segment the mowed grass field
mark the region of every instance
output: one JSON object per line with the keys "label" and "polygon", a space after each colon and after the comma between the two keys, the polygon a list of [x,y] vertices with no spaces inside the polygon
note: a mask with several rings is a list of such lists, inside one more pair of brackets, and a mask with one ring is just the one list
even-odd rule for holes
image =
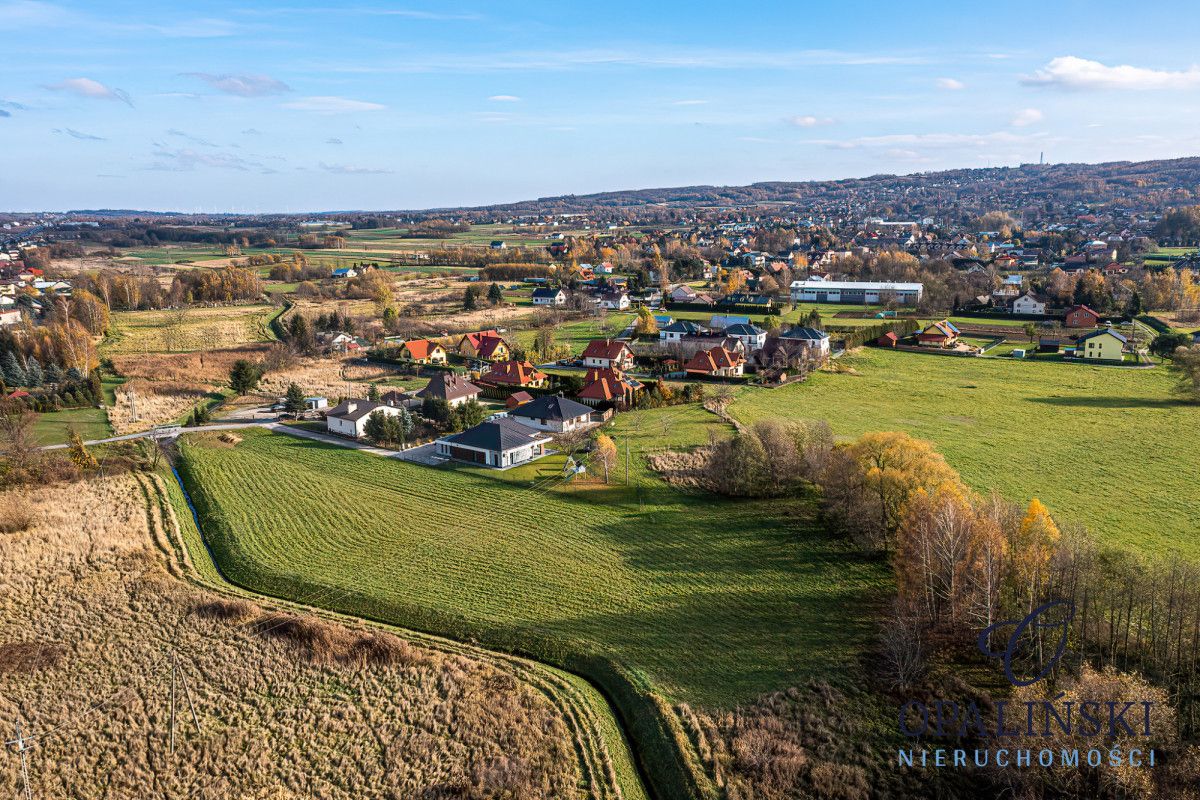
{"label": "mowed grass field", "polygon": [[237,446],[198,442],[185,444],[185,477],[206,523],[206,531],[225,572],[237,582],[265,592],[315,600],[348,611],[503,648],[515,646],[551,662],[592,655],[616,658],[669,699],[722,709],[819,674],[848,676],[872,630],[871,615],[888,580],[883,564],[863,560],[832,539],[815,523],[811,497],[769,502],[732,502],[684,494],[645,473],[641,455],[654,448],[707,441],[708,432],[730,430],[695,405],[626,415],[617,441],[632,441],[630,484],[624,485],[624,448],[616,484],[556,484],[563,457],[504,474],[469,468],[429,468],[267,432],[247,432]]}
{"label": "mowed grass field", "polygon": [[115,312],[111,315],[110,333],[103,346],[105,354],[180,352],[226,348],[273,339],[269,326],[270,317],[280,311],[279,307],[267,305],[244,305],[246,306],[196,307],[179,310]]}
{"label": "mowed grass field", "polygon": [[1196,479],[1196,460],[1200,450],[1200,407],[1178,403],[1170,393],[1172,381],[1164,369],[1141,370],[987,359],[954,358],[867,349],[840,360],[859,374],[818,373],[804,383],[773,390],[742,390],[729,411],[746,423],[769,416],[828,419],[838,435],[850,437],[869,431],[898,430],[932,441],[972,486],[983,493],[995,489],[1011,500],[1023,502],[1038,496],[1056,515],[1087,526],[1104,544],[1157,553],[1177,550],[1192,556],[1200,555],[1200,483]]}

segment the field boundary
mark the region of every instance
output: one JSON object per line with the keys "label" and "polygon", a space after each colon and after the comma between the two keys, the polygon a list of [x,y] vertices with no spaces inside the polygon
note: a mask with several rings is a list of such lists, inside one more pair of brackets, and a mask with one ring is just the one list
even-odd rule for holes
{"label": "field boundary", "polygon": [[[173,547],[175,569],[186,579],[206,589],[230,596],[244,597],[342,622],[364,623],[392,632],[420,646],[486,661],[537,689],[564,714],[564,719],[573,736],[583,776],[590,782],[590,797],[600,800],[647,800],[651,797],[671,798],[678,795],[654,793],[656,782],[650,779],[629,734],[634,725],[620,713],[622,709],[596,683],[582,675],[537,660],[484,648],[473,644],[398,625],[372,616],[334,611],[245,587],[225,575],[197,522],[203,518],[200,508],[190,502],[183,484],[187,461],[181,458],[185,469],[169,480],[163,475],[146,476],[146,490],[163,509],[159,516],[170,521],[168,539]],[[185,504],[184,517],[192,521],[181,527],[177,510],[180,501]],[[196,560],[193,550],[203,550],[203,568]],[[192,535],[184,535],[185,526]]]}

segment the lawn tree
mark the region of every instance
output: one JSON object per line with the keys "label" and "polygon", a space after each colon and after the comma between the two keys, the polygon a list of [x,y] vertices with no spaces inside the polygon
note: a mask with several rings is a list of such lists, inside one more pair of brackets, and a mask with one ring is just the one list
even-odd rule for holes
{"label": "lawn tree", "polygon": [[1171,374],[1176,377],[1177,381],[1175,392],[1190,402],[1200,403],[1200,344],[1188,347],[1178,347],[1175,351],[1171,363],[1168,367]]}
{"label": "lawn tree", "polygon": [[44,374],[39,361],[33,355],[26,358],[25,369],[26,385],[32,388],[42,386],[44,381]]}
{"label": "lawn tree", "polygon": [[1023,327],[1024,332],[1030,343],[1037,341],[1038,330],[1036,324],[1032,322],[1027,322]]}
{"label": "lawn tree", "polygon": [[7,350],[3,356],[2,367],[4,382],[9,387],[14,387],[26,385],[26,377],[25,372],[17,356],[16,352],[12,350]]}
{"label": "lawn tree", "polygon": [[311,328],[307,319],[303,314],[295,313],[288,322],[288,343],[297,351],[303,353],[311,353],[316,345]]}
{"label": "lawn tree", "polygon": [[407,437],[398,415],[389,413],[380,408],[369,415],[364,427],[364,432],[368,439],[382,446],[394,446],[404,444]]}
{"label": "lawn tree", "polygon": [[474,397],[469,400],[451,409],[450,420],[455,430],[463,430],[473,427],[482,423],[487,415],[487,411]]}
{"label": "lawn tree", "polygon": [[603,470],[605,484],[610,483],[610,473],[615,466],[618,455],[617,447],[613,439],[605,434],[599,434],[594,441],[593,457]]}
{"label": "lawn tree", "polygon": [[69,453],[69,459],[83,472],[96,469],[99,464],[87,449],[78,431],[73,426],[68,429]]}
{"label": "lawn tree", "polygon": [[1191,338],[1189,334],[1181,332],[1172,332],[1158,335],[1152,342],[1149,349],[1155,355],[1159,356],[1160,361],[1172,357],[1177,349],[1190,347]]}
{"label": "lawn tree", "polygon": [[303,413],[306,407],[304,394],[301,388],[295,383],[290,383],[286,392],[284,405],[287,412],[296,415]]}
{"label": "lawn tree", "polygon": [[462,306],[464,311],[472,311],[478,308],[477,296],[478,294],[477,289],[473,286],[468,286],[465,290],[463,295]]}
{"label": "lawn tree", "polygon": [[499,284],[493,282],[489,287],[487,295],[488,302],[494,305],[498,305],[504,302],[503,292]]}
{"label": "lawn tree", "polygon": [[239,359],[233,364],[230,374],[230,387],[238,394],[243,396],[252,391],[257,387],[262,376],[262,372],[259,366],[246,359]]}
{"label": "lawn tree", "polygon": [[424,398],[421,409],[421,414],[430,421],[440,425],[444,425],[450,421],[451,413],[451,409],[447,401],[441,398],[437,398],[430,396]]}
{"label": "lawn tree", "polygon": [[638,311],[637,318],[634,328],[635,335],[643,336],[658,335],[658,324],[651,310],[646,306],[641,306]]}

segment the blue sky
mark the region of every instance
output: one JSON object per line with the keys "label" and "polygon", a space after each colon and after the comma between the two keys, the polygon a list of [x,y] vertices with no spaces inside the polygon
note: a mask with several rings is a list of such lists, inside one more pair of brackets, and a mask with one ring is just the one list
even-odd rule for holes
{"label": "blue sky", "polygon": [[5,43],[0,79],[0,208],[11,210],[116,207],[192,211],[281,211],[415,208],[500,202],[557,194],[675,185],[832,178],[1037,161],[1093,161],[1174,157],[1200,154],[1200,58],[1195,47],[1200,10],[1197,3],[1013,2],[1000,7],[957,2],[723,3],[644,2],[322,3],[291,1],[251,3],[52,2],[0,0],[0,33]]}

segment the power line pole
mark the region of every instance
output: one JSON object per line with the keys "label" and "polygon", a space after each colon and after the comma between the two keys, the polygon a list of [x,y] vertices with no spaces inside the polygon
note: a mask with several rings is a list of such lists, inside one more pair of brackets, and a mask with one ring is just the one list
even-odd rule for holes
{"label": "power line pole", "polygon": [[197,734],[201,733],[197,714],[191,694],[186,671],[179,664],[177,653],[172,653],[170,704],[170,752],[174,754],[176,738],[175,734],[176,728],[175,724],[177,693],[177,686],[182,685]]}
{"label": "power line pole", "polygon": [[6,746],[13,747],[20,757],[22,776],[26,800],[32,800],[32,793],[29,778],[26,752],[35,746],[31,741],[24,738],[20,720],[18,719],[15,726],[15,738],[5,743]]}

